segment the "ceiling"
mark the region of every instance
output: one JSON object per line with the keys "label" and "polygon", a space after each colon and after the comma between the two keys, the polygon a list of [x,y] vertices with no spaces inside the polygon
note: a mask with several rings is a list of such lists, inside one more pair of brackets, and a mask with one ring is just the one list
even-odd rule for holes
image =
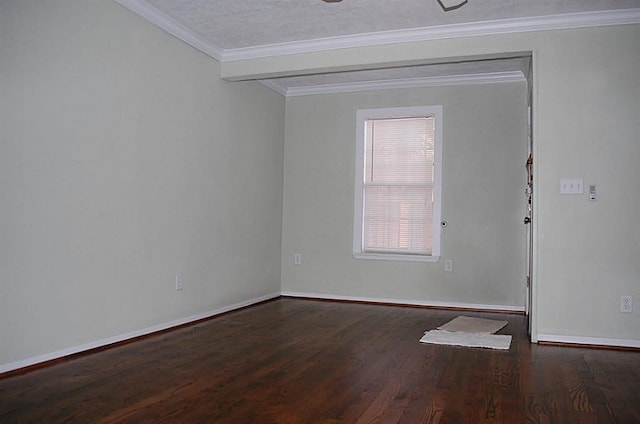
{"label": "ceiling", "polygon": [[[470,0],[461,8],[445,12],[436,0],[346,0],[336,3],[326,3],[320,0],[114,0],[206,53],[222,61],[281,54],[397,41],[403,37],[455,36],[456,31],[471,31],[476,28],[502,27],[529,28],[536,24],[548,26],[556,21],[565,25],[582,26],[614,19],[623,22],[640,20],[640,0]],[[477,61],[381,70],[280,78],[264,81],[268,86],[286,95],[311,93],[305,87],[353,90],[376,81],[410,81],[423,84],[440,81],[442,76],[483,75],[498,75],[514,77],[518,71],[523,76],[529,63],[515,57],[501,60]]]}

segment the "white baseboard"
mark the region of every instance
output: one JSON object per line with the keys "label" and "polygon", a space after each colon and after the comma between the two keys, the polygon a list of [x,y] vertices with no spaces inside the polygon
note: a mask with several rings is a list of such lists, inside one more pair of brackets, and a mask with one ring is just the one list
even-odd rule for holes
{"label": "white baseboard", "polygon": [[[284,292],[274,293],[223,307],[202,313],[108,338],[26,359],[9,363],[0,364],[0,374],[27,367],[82,352],[150,334],[218,315],[282,296],[301,298],[311,298],[316,299],[408,305],[448,308],[471,309],[494,311],[524,312],[524,307],[520,306],[448,302],[425,301],[349,296],[301,292]],[[640,340],[617,339],[545,334],[537,334],[537,342],[544,342],[583,345],[640,348]]]}
{"label": "white baseboard", "polygon": [[424,301],[416,300],[379,298],[348,296],[300,292],[292,292],[282,291],[282,296],[302,298],[308,298],[330,300],[339,300],[359,302],[381,303],[390,304],[421,306],[441,308],[472,309],[479,310],[507,312],[525,312],[524,306],[502,305],[479,304],[473,303],[444,302],[434,301]]}
{"label": "white baseboard", "polygon": [[543,334],[537,334],[537,341],[540,342],[571,344],[592,346],[615,347],[640,348],[640,340],[601,338],[593,337],[571,336],[565,335]]}
{"label": "white baseboard", "polygon": [[0,374],[11,371],[45,362],[62,358],[67,356],[116,343],[168,329],[218,315],[258,303],[276,298],[282,295],[278,292],[219,308],[199,314],[187,317],[119,335],[58,351],[10,363],[0,364]]}

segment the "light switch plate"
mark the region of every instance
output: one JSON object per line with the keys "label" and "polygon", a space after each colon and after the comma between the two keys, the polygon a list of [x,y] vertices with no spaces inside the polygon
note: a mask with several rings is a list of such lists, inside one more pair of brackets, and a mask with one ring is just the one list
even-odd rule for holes
{"label": "light switch plate", "polygon": [[583,194],[584,190],[583,183],[583,179],[577,178],[567,178],[560,180],[560,194]]}

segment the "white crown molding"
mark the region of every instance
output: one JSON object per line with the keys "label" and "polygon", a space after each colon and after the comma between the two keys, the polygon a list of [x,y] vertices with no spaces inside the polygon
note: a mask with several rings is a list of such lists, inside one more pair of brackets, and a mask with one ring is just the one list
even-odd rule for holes
{"label": "white crown molding", "polygon": [[446,86],[480,84],[519,82],[525,82],[526,78],[521,71],[505,71],[498,72],[462,75],[455,75],[431,77],[397,79],[330,84],[286,88],[279,85],[274,80],[260,81],[268,87],[287,97],[291,97],[322,94],[333,94],[377,90],[432,87],[439,86]]}
{"label": "white crown molding", "polygon": [[628,348],[640,348],[640,340],[621,339],[588,337],[563,335],[545,334],[538,334],[538,342],[558,343],[565,344],[571,344],[589,346],[625,347]]}
{"label": "white crown molding", "polygon": [[222,62],[224,54],[224,50],[211,43],[176,21],[164,13],[143,0],[113,0],[116,2],[147,20],[179,39],[206,54]]}
{"label": "white crown molding", "polygon": [[395,299],[364,297],[335,295],[331,294],[323,294],[303,292],[294,292],[284,291],[280,294],[286,297],[331,300],[361,302],[387,304],[408,305],[441,308],[447,308],[471,310],[484,311],[508,312],[521,313],[525,311],[524,307],[508,305],[497,305],[468,303],[448,302],[426,301]]}
{"label": "white crown molding", "polygon": [[417,28],[349,35],[232,49],[222,49],[190,30],[144,0],[113,0],[204,53],[222,62],[245,60],[292,54],[307,53],[347,48],[454,38],[494,35],[523,32],[554,30],[640,23],[640,8],[587,12],[498,20]]}
{"label": "white crown molding", "polygon": [[273,80],[259,80],[260,83],[285,97],[289,96],[288,95],[288,91],[287,88],[282,86],[283,85],[278,84]]}
{"label": "white crown molding", "polygon": [[587,12],[524,18],[507,19],[419,28],[358,34],[301,41],[224,50],[222,58],[224,62],[244,60],[284,55],[316,52],[329,50],[400,43],[426,41],[453,38],[494,35],[523,32],[554,30],[615,25],[635,24],[640,23],[640,9],[624,9],[618,10]]}
{"label": "white crown molding", "polygon": [[280,297],[280,292],[274,293],[216,309],[196,315],[153,326],[108,338],[50,353],[10,363],[0,364],[0,374],[58,359],[68,356],[132,339],[187,324],[204,319],[211,318],[218,315],[249,306]]}

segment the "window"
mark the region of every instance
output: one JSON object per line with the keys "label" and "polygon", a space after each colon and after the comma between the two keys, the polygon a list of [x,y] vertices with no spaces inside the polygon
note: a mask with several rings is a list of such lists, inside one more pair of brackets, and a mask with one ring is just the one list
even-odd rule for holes
{"label": "window", "polygon": [[389,259],[423,261],[435,261],[439,260],[440,244],[442,106],[426,106],[402,108],[359,110],[357,114],[357,135],[354,231],[354,257],[370,259]]}

